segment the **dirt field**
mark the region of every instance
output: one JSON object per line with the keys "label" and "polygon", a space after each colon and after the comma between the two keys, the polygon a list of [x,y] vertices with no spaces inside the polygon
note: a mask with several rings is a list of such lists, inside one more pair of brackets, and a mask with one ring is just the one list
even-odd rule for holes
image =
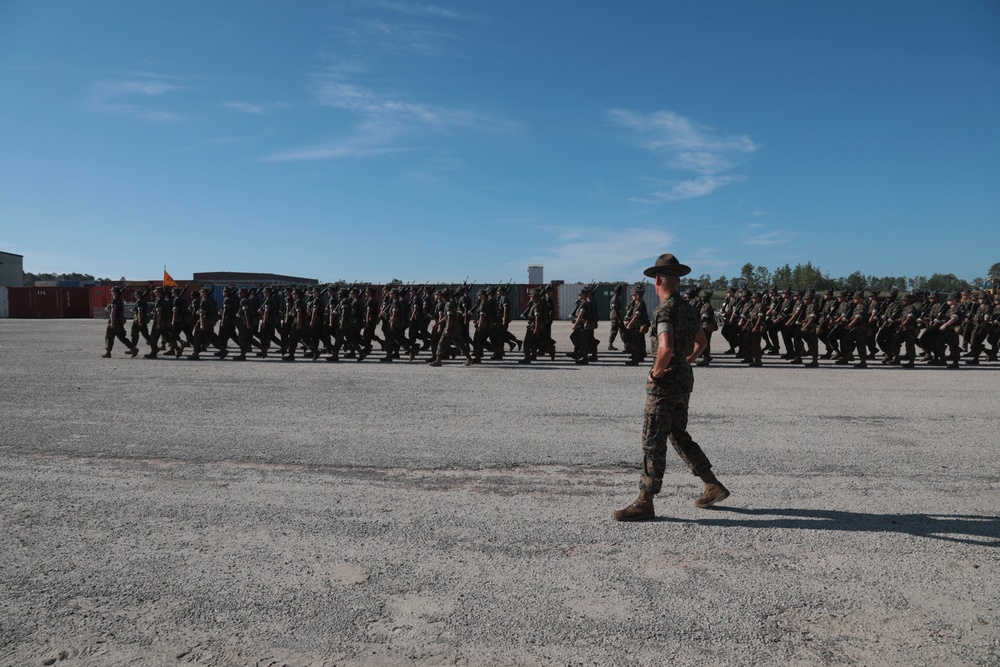
{"label": "dirt field", "polygon": [[[422,363],[143,360],[122,356],[103,360],[103,322],[86,320],[0,322],[0,665],[929,665],[1000,665],[1000,445],[998,410],[1000,365],[906,370],[888,367],[803,369],[769,358],[764,369],[748,369],[729,358],[697,372],[689,427],[734,495],[712,511],[692,506],[701,486],[672,454],[654,523],[620,525],[609,516],[636,496],[645,368],[630,368],[609,352],[594,366],[554,363],[427,367]],[[566,323],[558,324],[562,350],[568,349]]]}

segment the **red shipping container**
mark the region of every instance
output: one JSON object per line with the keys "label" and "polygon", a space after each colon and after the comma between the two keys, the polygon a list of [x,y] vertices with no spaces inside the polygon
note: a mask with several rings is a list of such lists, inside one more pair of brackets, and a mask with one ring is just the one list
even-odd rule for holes
{"label": "red shipping container", "polygon": [[33,299],[35,288],[27,287],[8,287],[9,313],[9,318],[31,318],[35,317],[33,307]]}
{"label": "red shipping container", "polygon": [[82,287],[70,288],[48,287],[10,287],[8,291],[10,306],[9,310],[11,318],[26,318],[30,319],[74,317],[91,317],[90,309],[89,288]]}
{"label": "red shipping container", "polygon": [[90,306],[90,291],[88,287],[62,287],[58,289],[62,308],[60,316],[64,318],[92,318]]}
{"label": "red shipping container", "polygon": [[89,296],[90,300],[91,310],[94,311],[99,308],[104,309],[110,304],[112,297],[110,285],[96,285],[89,288],[90,292]]}

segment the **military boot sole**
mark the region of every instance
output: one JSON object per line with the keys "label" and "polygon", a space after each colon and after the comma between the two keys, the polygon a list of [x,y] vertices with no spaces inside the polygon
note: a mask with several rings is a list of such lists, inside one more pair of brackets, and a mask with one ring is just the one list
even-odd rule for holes
{"label": "military boot sole", "polygon": [[654,507],[651,504],[647,507],[642,507],[634,504],[623,509],[613,512],[612,518],[617,521],[628,522],[647,521],[656,519]]}

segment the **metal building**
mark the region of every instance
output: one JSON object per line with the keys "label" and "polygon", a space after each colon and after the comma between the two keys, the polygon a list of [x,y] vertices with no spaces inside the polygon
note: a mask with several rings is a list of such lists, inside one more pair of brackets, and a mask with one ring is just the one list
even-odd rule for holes
{"label": "metal building", "polygon": [[533,264],[528,266],[528,278],[527,283],[533,285],[540,285],[546,283],[543,276],[544,272],[544,265]]}
{"label": "metal building", "polygon": [[0,286],[13,287],[19,287],[23,286],[24,275],[23,268],[23,256],[21,255],[0,251]]}

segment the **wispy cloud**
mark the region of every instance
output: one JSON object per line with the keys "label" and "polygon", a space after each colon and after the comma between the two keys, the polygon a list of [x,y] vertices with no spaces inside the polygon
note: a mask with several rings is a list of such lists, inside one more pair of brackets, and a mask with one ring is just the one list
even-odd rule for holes
{"label": "wispy cloud", "polygon": [[629,198],[629,201],[646,204],[655,204],[705,196],[726,185],[744,180],[744,176],[734,175],[724,176],[706,175],[693,179],[674,181],[660,181],[660,186],[644,197],[637,197]]}
{"label": "wispy cloud", "polygon": [[99,82],[90,87],[85,103],[85,108],[91,112],[112,114],[151,124],[172,124],[183,120],[183,116],[171,111],[151,108],[143,102],[152,98],[157,98],[185,89],[181,85],[167,82],[168,77],[143,75],[143,78],[124,80]]}
{"label": "wispy cloud", "polygon": [[461,130],[496,132],[512,132],[518,129],[517,124],[473,111],[440,106],[380,93],[344,80],[339,73],[321,77],[314,85],[312,91],[319,104],[351,113],[355,118],[349,135],[338,140],[283,151],[266,157],[266,161],[337,159],[356,159],[409,150],[419,150],[418,141],[427,136],[448,134]]}
{"label": "wispy cloud", "polygon": [[789,243],[797,236],[797,232],[779,231],[768,232],[747,236],[744,240],[747,245],[777,245]]}
{"label": "wispy cloud", "polygon": [[744,135],[727,136],[710,127],[698,124],[671,111],[661,111],[645,114],[622,109],[611,109],[609,114],[613,122],[636,133],[640,146],[653,153],[663,156],[662,166],[669,170],[693,172],[698,178],[666,180],[659,179],[660,186],[646,196],[631,198],[635,202],[651,204],[695,198],[705,196],[726,185],[744,180],[741,175],[720,175],[738,166],[741,158],[758,150],[761,146]]}
{"label": "wispy cloud", "polygon": [[465,21],[481,20],[482,16],[454,11],[453,9],[445,8],[434,5],[419,3],[403,3],[384,1],[375,3],[380,7],[402,13],[414,15],[421,15],[454,20]]}
{"label": "wispy cloud", "polygon": [[263,115],[273,111],[287,108],[291,105],[281,102],[264,103],[260,104],[241,101],[229,101],[223,103],[223,106],[233,110],[256,115]]}
{"label": "wispy cloud", "polygon": [[604,280],[635,280],[642,269],[652,264],[657,256],[672,245],[674,238],[672,234],[660,228],[594,229],[567,229],[557,230],[558,237],[547,251],[521,260],[513,265],[520,267],[527,263],[544,265],[546,274],[571,282],[583,282],[596,278]]}

